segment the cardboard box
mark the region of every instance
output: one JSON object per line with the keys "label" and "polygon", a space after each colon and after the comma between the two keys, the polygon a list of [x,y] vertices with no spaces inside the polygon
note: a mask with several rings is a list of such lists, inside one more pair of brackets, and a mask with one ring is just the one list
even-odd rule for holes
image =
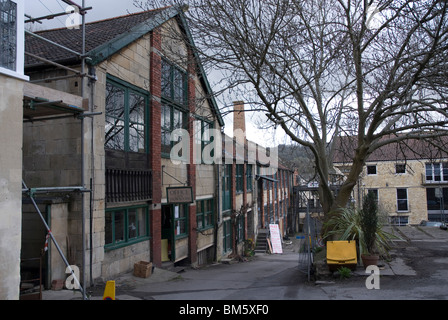
{"label": "cardboard box", "polygon": [[142,278],[146,278],[150,276],[152,271],[152,262],[140,261],[134,264],[134,276],[140,277]]}

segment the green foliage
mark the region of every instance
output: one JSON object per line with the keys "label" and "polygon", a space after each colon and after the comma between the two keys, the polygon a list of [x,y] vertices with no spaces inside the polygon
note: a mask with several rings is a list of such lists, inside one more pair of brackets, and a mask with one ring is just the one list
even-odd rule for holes
{"label": "green foliage", "polygon": [[361,228],[362,229],[365,249],[368,253],[373,254],[374,249],[376,240],[376,236],[378,228],[378,208],[375,197],[372,193],[368,193],[364,198],[362,210],[359,211]]}
{"label": "green foliage", "polygon": [[[352,208],[342,208],[337,211],[331,212],[330,218],[325,224],[325,230],[328,230],[324,236],[326,239],[331,238],[339,240],[353,240],[357,241],[361,253],[365,254],[374,249],[382,255],[387,255],[390,245],[390,240],[397,237],[385,231],[382,225],[378,219],[376,219],[376,223],[373,223],[374,219],[370,217],[369,224],[369,228],[368,233],[365,225],[363,227],[363,220],[362,215],[361,210],[357,210]],[[366,234],[374,231],[375,232],[374,236]],[[370,241],[374,238],[373,247]]]}
{"label": "green foliage", "polygon": [[345,267],[341,267],[336,271],[338,271],[341,279],[343,279],[350,278],[351,276],[351,270],[349,268]]}

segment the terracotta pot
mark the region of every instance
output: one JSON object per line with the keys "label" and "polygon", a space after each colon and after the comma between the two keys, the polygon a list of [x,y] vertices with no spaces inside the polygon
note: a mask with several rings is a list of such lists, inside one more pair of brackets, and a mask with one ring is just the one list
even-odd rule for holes
{"label": "terracotta pot", "polygon": [[367,266],[372,265],[377,265],[379,260],[379,256],[377,255],[366,254],[362,254],[361,257],[363,264],[364,268],[367,268]]}

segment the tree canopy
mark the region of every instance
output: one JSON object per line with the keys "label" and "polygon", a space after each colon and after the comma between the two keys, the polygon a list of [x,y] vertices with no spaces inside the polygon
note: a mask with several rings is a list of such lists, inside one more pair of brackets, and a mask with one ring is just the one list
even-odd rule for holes
{"label": "tree canopy", "polygon": [[[436,139],[447,134],[447,64],[448,40],[447,1],[427,0],[227,0],[190,0],[181,2],[160,0],[146,2],[149,8],[164,5],[188,5],[189,9],[184,14],[196,44],[195,49],[209,70],[220,70],[222,75],[221,88],[237,93],[253,110],[262,111],[273,124],[282,128],[293,141],[308,148],[314,156],[315,166],[320,183],[320,196],[326,213],[338,207],[344,207],[369,155],[381,146],[410,139]],[[328,184],[336,138],[342,135],[355,137],[351,170],[337,195],[333,194]]]}

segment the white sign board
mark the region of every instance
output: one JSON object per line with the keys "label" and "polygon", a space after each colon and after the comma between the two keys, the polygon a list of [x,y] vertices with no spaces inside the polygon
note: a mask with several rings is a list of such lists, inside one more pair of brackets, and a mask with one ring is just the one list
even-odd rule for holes
{"label": "white sign board", "polygon": [[270,231],[272,247],[273,253],[282,253],[282,245],[279,228],[278,224],[270,224],[269,227],[270,227]]}

